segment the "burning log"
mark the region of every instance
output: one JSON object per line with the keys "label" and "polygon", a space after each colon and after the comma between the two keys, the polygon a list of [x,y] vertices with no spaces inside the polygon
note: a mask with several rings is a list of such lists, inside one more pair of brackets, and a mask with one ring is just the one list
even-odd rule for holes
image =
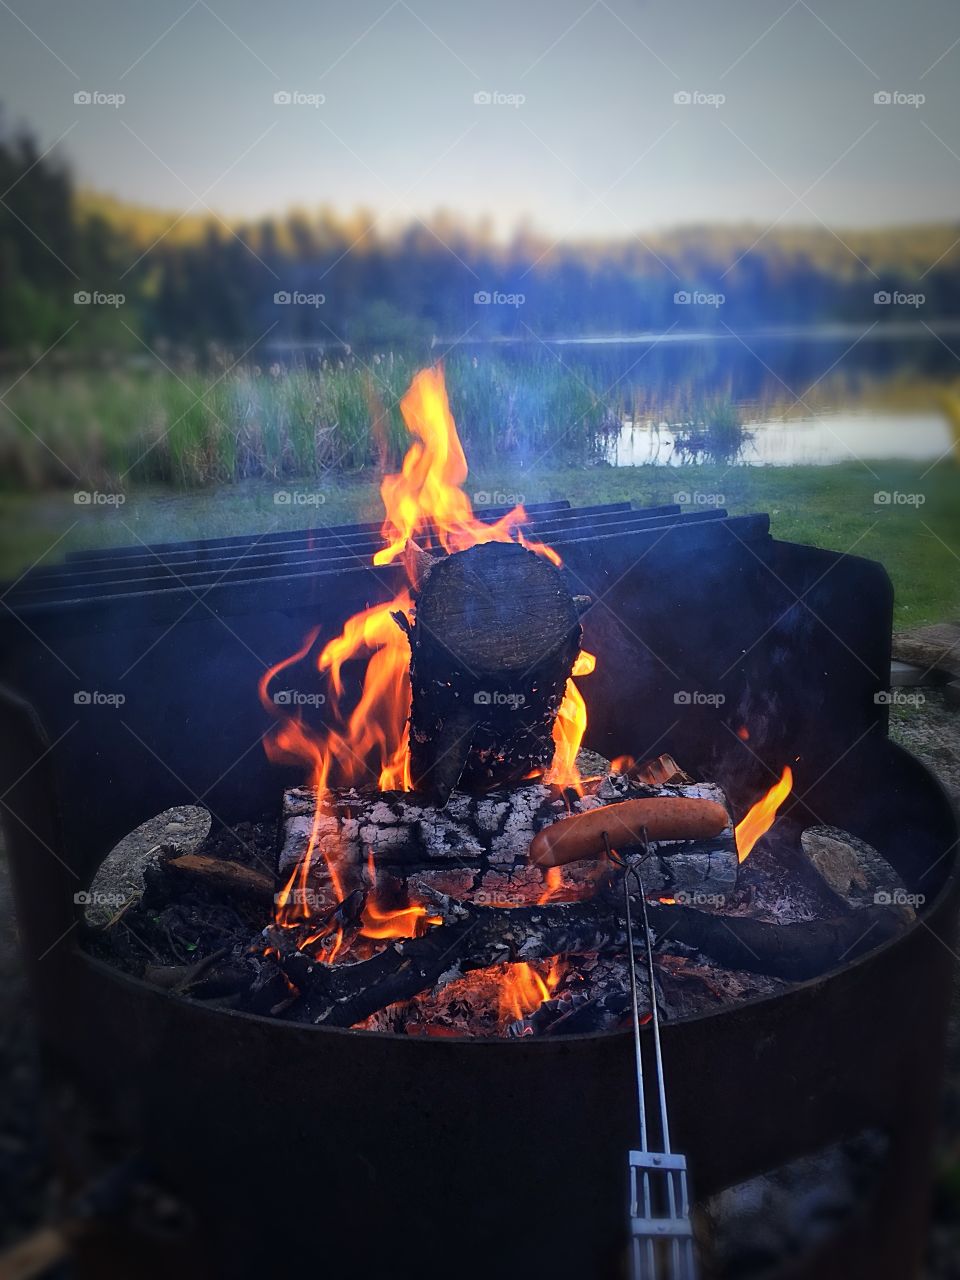
{"label": "burning log", "polygon": [[405,626],[410,639],[412,699],[410,741],[412,775],[415,787],[443,807],[456,785],[473,792],[516,783],[548,767],[554,754],[553,727],[583,634],[576,605],[559,571],[549,560],[514,543],[489,542],[449,556],[433,565],[423,579],[414,622]]}
{"label": "burning log", "polygon": [[[403,881],[413,876],[419,883],[481,904],[534,905],[550,885],[552,900],[589,896],[608,871],[604,861],[573,863],[553,870],[548,881],[546,870],[530,864],[527,852],[532,842],[572,815],[583,815],[623,800],[662,798],[666,805],[688,802],[724,814],[728,809],[722,790],[708,783],[652,788],[614,774],[586,782],[580,796],[540,782],[478,796],[455,790],[442,810],[425,803],[419,793],[333,790],[326,794],[319,815],[314,791],[294,788],[284,795],[285,837],[278,870],[285,880],[301,867],[313,834],[317,834],[312,864],[303,884],[317,910],[334,909],[339,899],[328,867],[335,865],[340,887],[346,894],[365,883],[367,861]],[[723,830],[709,838],[663,841],[653,844],[653,856],[645,863],[644,880],[650,894],[700,894],[728,896],[736,886],[739,865],[730,818]]]}
{"label": "burning log", "polygon": [[393,1003],[408,1000],[440,983],[451,981],[471,971],[503,963],[543,959],[566,953],[618,951],[625,946],[625,927],[602,897],[588,902],[517,908],[478,907],[471,904],[446,903],[448,923],[431,928],[421,937],[397,941],[371,959],[353,964],[322,964],[300,950],[284,951],[289,944],[284,931],[272,930],[271,938],[280,953],[280,964],[290,981],[307,997],[317,1023],[348,1028]]}
{"label": "burning log", "polygon": [[[607,956],[621,954],[626,944],[625,922],[615,892],[601,892],[587,902],[542,905],[520,908],[489,908],[433,895],[442,921],[420,937],[396,941],[371,959],[353,964],[323,964],[299,949],[283,930],[273,930],[270,937],[280,955],[280,965],[291,982],[307,997],[314,1022],[343,1027],[351,1026],[392,1004],[492,965],[587,953]],[[911,917],[897,906],[872,907],[835,919],[777,924],[743,917],[715,914],[692,907],[648,903],[648,918],[658,946],[679,942],[730,968],[789,981],[808,980],[883,943],[901,932]],[[617,1014],[617,1001],[599,1013]]]}

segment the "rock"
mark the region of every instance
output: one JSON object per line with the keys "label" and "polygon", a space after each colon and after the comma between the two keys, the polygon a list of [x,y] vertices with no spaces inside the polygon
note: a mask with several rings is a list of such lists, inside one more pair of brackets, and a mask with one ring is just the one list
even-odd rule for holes
{"label": "rock", "polygon": [[804,853],[829,887],[853,908],[898,903],[913,912],[914,902],[900,876],[875,848],[850,833],[835,827],[819,826],[809,828],[802,833],[801,844]]}
{"label": "rock", "polygon": [[106,857],[100,865],[88,890],[75,895],[75,901],[83,906],[85,923],[92,928],[103,928],[128,904],[138,899],[144,891],[144,875],[165,857],[193,853],[205,840],[211,827],[211,813],[197,806],[178,806],[153,817],[125,837]]}

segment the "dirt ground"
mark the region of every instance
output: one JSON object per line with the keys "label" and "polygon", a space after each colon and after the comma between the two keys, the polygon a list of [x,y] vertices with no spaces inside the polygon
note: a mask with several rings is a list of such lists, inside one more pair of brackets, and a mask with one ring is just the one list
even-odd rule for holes
{"label": "dirt ground", "polygon": [[[0,854],[0,1248],[15,1241],[55,1212],[55,1194],[40,1125],[40,1092],[29,1000],[20,964],[9,876],[5,859]],[[941,1139],[937,1156],[937,1178],[927,1280],[960,1280],[960,967],[958,963],[953,1017],[951,1022]],[[937,773],[960,806],[960,711],[947,705],[941,693],[928,689],[922,706],[895,707],[892,711],[892,734]]]}

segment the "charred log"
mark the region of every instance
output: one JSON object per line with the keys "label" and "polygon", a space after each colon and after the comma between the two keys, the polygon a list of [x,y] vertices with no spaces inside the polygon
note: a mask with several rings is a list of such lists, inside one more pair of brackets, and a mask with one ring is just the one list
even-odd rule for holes
{"label": "charred log", "polygon": [[442,982],[504,962],[529,961],[567,953],[616,951],[625,945],[624,926],[611,915],[610,904],[599,899],[587,903],[546,905],[526,908],[485,908],[464,904],[454,907],[455,922],[431,928],[424,936],[397,942],[369,960],[354,964],[324,965],[299,950],[281,957],[281,964],[290,981],[308,998],[315,1012],[315,1022],[347,1028],[395,1002],[410,999]]}
{"label": "charred log", "polygon": [[[354,964],[326,965],[297,950],[281,956],[281,964],[290,981],[309,999],[317,1023],[349,1027],[395,1002],[410,999],[437,984],[492,965],[589,952],[605,955],[620,952],[625,948],[625,921],[613,895],[599,894],[589,902],[518,908],[486,908],[434,896],[444,922],[418,938],[397,942],[369,960]],[[909,918],[897,907],[874,907],[831,920],[777,924],[740,917],[717,915],[689,907],[648,904],[648,918],[658,946],[673,942],[691,947],[727,967],[795,982],[810,979],[887,941],[905,928]]]}
{"label": "charred log", "polygon": [[438,561],[425,576],[417,602],[415,622],[407,627],[411,648],[411,766],[415,787],[442,807],[457,784],[464,790],[479,791],[516,783],[551,764],[554,747],[552,729],[583,635],[576,605],[559,570],[546,559],[514,543],[486,543]]}
{"label": "charred log", "polygon": [[802,981],[813,978],[844,962],[850,961],[901,933],[913,915],[895,906],[874,906],[832,919],[776,924],[739,916],[713,914],[690,907],[648,904],[648,918],[659,945],[672,941],[692,947],[727,968],[762,974],[788,981]]}

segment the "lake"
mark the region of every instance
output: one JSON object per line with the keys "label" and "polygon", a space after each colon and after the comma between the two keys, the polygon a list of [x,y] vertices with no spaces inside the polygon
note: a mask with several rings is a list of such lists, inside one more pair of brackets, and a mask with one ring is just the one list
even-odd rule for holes
{"label": "lake", "polygon": [[[954,444],[951,430],[942,414],[933,412],[889,413],[858,410],[782,420],[744,421],[747,438],[736,462],[749,465],[824,465],[853,460],[911,460],[931,463],[948,454]],[[606,461],[615,466],[632,466],[649,464],[680,465],[691,460],[681,435],[666,422],[626,422],[608,445]]]}

